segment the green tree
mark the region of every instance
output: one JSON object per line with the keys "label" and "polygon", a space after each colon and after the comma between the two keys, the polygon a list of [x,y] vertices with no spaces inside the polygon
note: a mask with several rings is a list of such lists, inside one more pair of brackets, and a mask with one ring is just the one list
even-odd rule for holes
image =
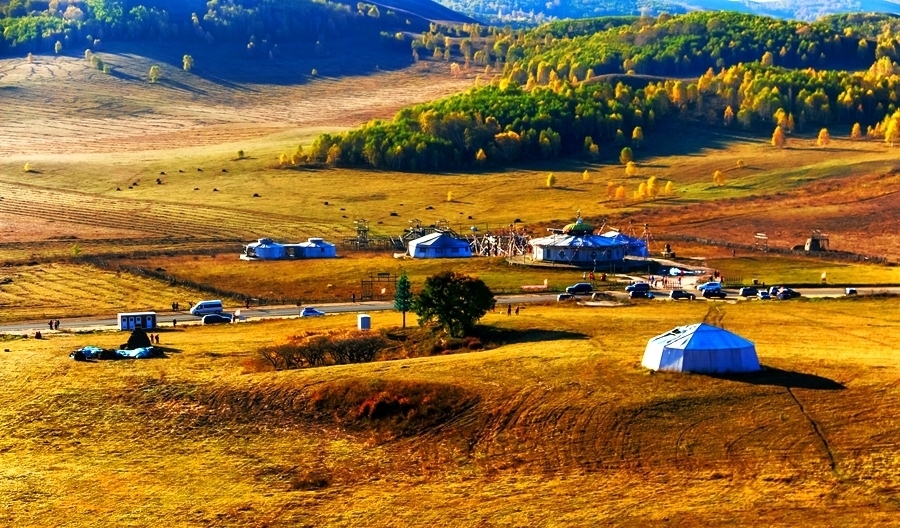
{"label": "green tree", "polygon": [[433,321],[453,337],[462,337],[473,330],[476,322],[482,318],[495,302],[493,294],[488,286],[479,279],[448,271],[426,278],[423,290],[413,302],[413,310],[419,318],[419,325],[423,326]]}
{"label": "green tree", "polygon": [[394,303],[394,308],[398,311],[402,313],[402,324],[403,328],[406,328],[406,313],[412,310],[414,298],[411,289],[411,284],[405,271],[400,273],[401,274],[397,282],[396,287]]}
{"label": "green tree", "polygon": [[624,165],[628,166],[626,165],[633,160],[633,154],[632,149],[628,147],[624,147],[620,153],[620,162]]}

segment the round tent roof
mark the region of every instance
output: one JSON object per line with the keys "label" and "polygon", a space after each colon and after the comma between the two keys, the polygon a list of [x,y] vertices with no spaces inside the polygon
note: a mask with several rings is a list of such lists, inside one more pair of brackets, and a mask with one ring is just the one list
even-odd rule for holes
{"label": "round tent roof", "polygon": [[575,235],[592,233],[593,229],[590,225],[583,222],[581,218],[578,218],[575,223],[569,224],[564,227],[562,231],[566,234],[571,234]]}
{"label": "round tent roof", "polygon": [[666,371],[709,373],[730,373],[759,371],[760,367],[754,343],[726,330],[703,323],[677,327],[666,333],[650,339],[646,347],[642,362],[643,366],[652,370]]}

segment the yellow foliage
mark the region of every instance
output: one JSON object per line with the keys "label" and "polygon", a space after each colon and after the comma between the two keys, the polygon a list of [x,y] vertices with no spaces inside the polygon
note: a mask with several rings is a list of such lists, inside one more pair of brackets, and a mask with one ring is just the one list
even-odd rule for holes
{"label": "yellow foliage", "polygon": [[823,147],[827,146],[830,142],[830,136],[826,128],[822,128],[819,133],[816,142],[817,146]]}
{"label": "yellow foliage", "polygon": [[547,178],[546,181],[546,187],[549,188],[553,188],[556,182],[556,179],[553,173],[550,173]]}
{"label": "yellow foliage", "polygon": [[608,181],[607,186],[607,197],[610,199],[614,199],[616,195],[616,187],[613,181]]}
{"label": "yellow foliage", "polygon": [[453,202],[454,197],[453,196],[453,192],[448,190],[446,200],[448,202]]}
{"label": "yellow foliage", "polygon": [[779,148],[783,148],[786,144],[786,140],[781,126],[777,126],[773,134],[771,141],[771,145]]}
{"label": "yellow foliage", "polygon": [[629,160],[626,164],[625,172],[627,176],[633,176],[637,174],[638,172],[638,167],[635,162]]}
{"label": "yellow foliage", "polygon": [[713,182],[717,185],[721,186],[725,184],[725,177],[723,172],[717,169],[714,173],[713,178]]}
{"label": "yellow foliage", "polygon": [[669,180],[666,184],[663,191],[665,196],[672,196],[674,193],[674,185],[673,181]]}
{"label": "yellow foliage", "polygon": [[584,182],[589,182],[590,180],[590,174],[588,170],[585,170],[582,175],[582,178]]}
{"label": "yellow foliage", "polygon": [[627,191],[625,187],[621,185],[616,189],[615,195],[615,199],[619,201],[625,201],[627,197]]}
{"label": "yellow foliage", "polygon": [[855,123],[852,128],[851,133],[851,139],[856,140],[860,139],[862,135],[861,128],[859,123]]}

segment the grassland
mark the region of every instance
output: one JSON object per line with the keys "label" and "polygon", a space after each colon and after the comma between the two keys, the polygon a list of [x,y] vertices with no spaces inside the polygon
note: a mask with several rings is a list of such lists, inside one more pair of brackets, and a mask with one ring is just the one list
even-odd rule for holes
{"label": "grassland", "polygon": [[[288,372],[252,372],[254,349],[301,331],[354,325],[352,316],[169,331],[161,336],[169,358],[139,362],[74,363],[65,356],[72,348],[89,343],[112,345],[122,340],[119,334],[61,335],[45,341],[5,341],[0,359],[0,420],[8,433],[0,441],[2,520],[8,524],[88,526],[100,519],[111,524],[152,524],[163,522],[249,526],[338,525],[547,525],[592,526],[599,522],[638,526],[666,520],[677,525],[890,523],[897,514],[900,461],[896,455],[897,360],[892,336],[900,326],[900,313],[891,299],[726,305],[724,326],[755,341],[768,374],[742,380],[690,375],[651,375],[638,366],[646,339],[675,325],[704,318],[706,305],[669,303],[614,309],[529,306],[517,317],[489,314],[484,322],[522,332],[520,342],[484,352]],[[311,403],[332,392],[375,397],[381,392],[416,390],[468,402],[399,437],[390,418],[353,418],[353,408],[317,413]],[[377,328],[399,323],[396,313],[376,316]]]}
{"label": "grassland", "polygon": [[0,323],[22,320],[36,320],[52,318],[107,315],[123,311],[168,311],[172,303],[176,301],[187,307],[189,301],[195,302],[199,299],[196,291],[153,279],[80,265],[60,263],[49,263],[40,265],[11,267],[0,269],[0,278],[10,280],[5,284],[0,284]]}

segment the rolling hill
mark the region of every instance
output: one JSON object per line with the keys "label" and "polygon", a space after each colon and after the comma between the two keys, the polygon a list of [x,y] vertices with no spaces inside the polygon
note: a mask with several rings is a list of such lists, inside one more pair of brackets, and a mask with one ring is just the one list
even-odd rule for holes
{"label": "rolling hill", "polygon": [[470,0],[442,0],[443,4],[452,9],[492,23],[534,24],[559,19],[603,16],[648,14],[652,16],[664,12],[679,14],[697,10],[716,11],[733,11],[801,20],[813,20],[829,14],[860,12],[900,13],[900,4],[890,0],[842,0],[834,2],[825,0],[803,0],[793,1],[783,0],[763,1],[741,0],[579,0],[546,2],[534,0],[496,0],[489,2],[477,2]]}

